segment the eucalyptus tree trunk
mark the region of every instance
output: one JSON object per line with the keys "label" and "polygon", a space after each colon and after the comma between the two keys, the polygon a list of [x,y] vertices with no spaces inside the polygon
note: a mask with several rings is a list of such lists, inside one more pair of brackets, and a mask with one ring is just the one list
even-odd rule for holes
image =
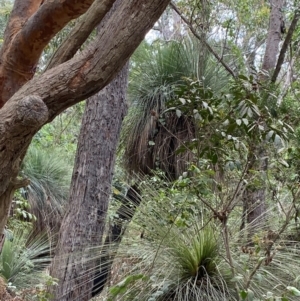
{"label": "eucalyptus tree trunk", "polygon": [[[122,68],[131,55],[160,16],[171,0],[83,0],[79,1],[67,0],[52,1],[36,0],[15,0],[5,33],[0,54],[0,250],[3,243],[4,231],[14,191],[18,188],[27,185],[26,181],[20,181],[17,177],[20,169],[20,165],[33,137],[42,126],[51,121],[65,109],[95,94],[107,85]],[[57,60],[51,60],[51,66],[43,74],[35,76],[36,68],[43,52],[52,38],[59,32],[72,20],[77,18],[83,15],[79,22],[80,26],[76,26],[75,31],[67,37],[68,41],[56,56]],[[116,8],[100,29],[99,38],[88,45],[85,50],[73,56],[87,38],[95,25],[100,23],[113,4],[117,4]],[[60,58],[62,54],[66,54],[62,60]]]}
{"label": "eucalyptus tree trunk", "polygon": [[54,289],[55,300],[60,301],[79,300],[83,301],[91,299],[96,260],[92,260],[91,249],[97,246],[101,246],[109,200],[111,192],[111,186],[115,160],[115,154],[122,122],[127,110],[125,95],[127,86],[128,63],[114,80],[105,88],[97,94],[88,99],[82,123],[77,149],[71,185],[69,204],[62,223],[55,255],[51,269],[51,275],[59,280],[59,284]]}
{"label": "eucalyptus tree trunk", "polygon": [[[251,185],[246,188],[243,196],[244,208],[243,219],[241,229],[245,224],[245,219],[252,229],[250,233],[254,233],[257,228],[264,225],[266,218],[266,175],[268,167],[268,156],[266,146],[262,143],[259,144],[252,147],[249,151],[248,159],[249,169],[253,169],[258,173],[256,179],[259,178],[259,183],[257,187]],[[277,62],[279,51],[279,45],[282,36],[283,16],[282,12],[285,4],[285,0],[271,0],[271,9],[268,33],[267,37],[266,48],[262,65],[262,75],[260,80],[266,82],[264,83],[270,82],[270,76],[268,76],[264,73],[271,73],[274,69]]]}
{"label": "eucalyptus tree trunk", "polygon": [[284,25],[283,14],[283,10],[286,0],[271,0],[271,9],[268,33],[266,44],[266,48],[262,65],[262,71],[272,72],[275,67],[277,62],[277,57],[279,53],[279,45],[282,38],[282,32]]}

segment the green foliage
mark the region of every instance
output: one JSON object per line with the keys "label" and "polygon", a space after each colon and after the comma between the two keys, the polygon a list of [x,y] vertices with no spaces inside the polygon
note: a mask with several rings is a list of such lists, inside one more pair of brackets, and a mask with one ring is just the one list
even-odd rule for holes
{"label": "green foliage", "polygon": [[79,132],[80,124],[84,109],[84,103],[82,102],[68,109],[57,117],[50,123],[45,125],[35,136],[33,140],[33,145],[38,148],[46,149],[50,149],[59,148],[59,152],[64,156],[66,160],[73,164]]}
{"label": "green foliage", "polygon": [[[157,227],[147,234],[151,234],[151,240],[148,236],[147,242],[139,244],[140,252],[133,253],[142,260],[137,266],[142,269],[143,274],[130,274],[122,281],[110,289],[110,295],[115,297],[122,293],[122,300],[171,300],[208,300],[208,298],[215,300],[223,300],[230,294],[230,290],[226,283],[225,278],[228,274],[221,261],[218,250],[218,239],[210,227],[204,227],[199,224],[194,223],[190,229],[184,229],[171,226],[167,228]],[[139,279],[144,281],[135,282]]]}
{"label": "green foliage", "polygon": [[2,45],[3,41],[4,32],[7,22],[9,16],[12,9],[12,1],[6,0],[2,0],[0,4],[0,41],[0,45]]}
{"label": "green foliage", "polygon": [[22,197],[26,199],[30,205],[31,209],[29,210],[37,217],[37,225],[39,229],[43,229],[48,226],[51,229],[56,227],[60,224],[64,210],[64,206],[67,200],[71,175],[71,166],[58,149],[53,150],[31,147],[28,151],[22,166],[21,173],[22,177],[30,179],[30,184],[22,190]]}
{"label": "green foliage", "polygon": [[[287,212],[293,212],[293,203],[286,199],[284,214],[278,213],[277,206],[269,209],[269,221],[265,227],[258,228],[250,244],[247,240],[251,225],[240,231],[238,223],[241,214],[238,206],[232,208],[228,218],[228,228],[221,224],[216,214],[220,208],[228,206],[238,186],[238,182],[230,179],[222,184],[222,190],[225,195],[223,199],[214,200],[221,196],[220,190],[215,189],[214,181],[208,181],[214,176],[213,172],[205,174],[205,169],[199,172],[184,176],[175,183],[168,183],[165,178],[158,173],[150,180],[143,182],[143,203],[129,232],[129,236],[120,248],[119,255],[122,262],[129,262],[129,269],[123,276],[125,280],[118,281],[112,288],[111,297],[117,300],[224,300],[297,300],[297,290],[299,290],[299,271],[297,262],[300,260],[299,243],[290,239],[294,233],[293,222],[293,215]],[[139,240],[134,239],[133,233],[141,227],[143,228],[143,239]],[[202,193],[200,189],[194,189],[197,183],[206,183],[206,193]],[[225,229],[230,229],[230,240],[226,240]],[[185,223],[180,222],[183,212],[189,212],[185,217]],[[237,171],[226,170],[231,175]],[[189,211],[190,203],[194,206],[193,210]],[[226,250],[229,250],[231,261]]]}
{"label": "green foliage", "polygon": [[[120,146],[123,152],[123,162],[127,171],[131,173],[136,172],[149,173],[150,169],[157,167],[165,171],[168,178],[175,178],[183,171],[186,161],[192,160],[192,156],[189,152],[184,155],[176,156],[175,151],[185,140],[192,140],[195,136],[193,123],[184,117],[180,118],[179,111],[167,115],[163,114],[167,108],[167,102],[174,98],[178,87],[185,84],[185,78],[189,77],[194,79],[201,78],[204,86],[214,86],[216,93],[221,91],[228,81],[226,74],[215,62],[208,52],[204,50],[198,42],[186,39],[183,43],[176,42],[164,43],[157,42],[152,45],[145,44],[139,48],[134,56],[130,75],[129,90],[128,94],[132,104],[122,130]],[[174,162],[183,162],[178,165]]]}
{"label": "green foliage", "polygon": [[[171,184],[164,175],[164,171],[154,171],[152,177],[144,179],[142,191],[144,203],[135,219],[136,227],[143,229],[143,240],[135,243],[136,249],[132,250],[126,245],[128,257],[137,261],[132,270],[124,275],[125,279],[131,275],[144,275],[144,282],[134,281],[127,286],[122,286],[122,300],[297,300],[298,285],[296,263],[299,259],[298,243],[292,240],[299,235],[297,213],[299,209],[298,197],[299,193],[297,176],[288,163],[292,153],[287,146],[294,137],[294,131],[278,109],[278,114],[273,113],[274,106],[270,89],[254,89],[255,83],[253,77],[240,76],[237,80],[231,83],[226,93],[216,93],[200,80],[182,78],[183,82],[175,86],[173,95],[165,103],[165,108],[160,114],[160,122],[163,126],[169,115],[191,121],[195,128],[195,136],[193,140],[186,139],[177,152],[191,152],[194,156],[187,169]],[[251,224],[240,230],[242,212],[240,206],[245,187],[253,190],[267,186],[270,191],[274,190],[275,196],[267,195],[268,210],[266,224],[257,229]],[[269,161],[267,180],[256,168],[258,158],[252,155],[259,145],[263,145]],[[266,99],[271,100],[266,106]]]}
{"label": "green foliage", "polygon": [[50,293],[49,290],[50,287],[58,285],[58,279],[54,278],[49,275],[45,275],[43,281],[36,286],[36,290],[32,297],[33,300],[42,301],[49,301],[53,299],[53,294]]}
{"label": "green foliage", "polygon": [[108,300],[108,301],[112,301],[113,300],[119,295],[124,294],[129,287],[129,286],[133,284],[138,280],[144,280],[145,278],[145,276],[140,274],[138,275],[131,275],[127,276],[124,280],[109,289],[110,296]]}
{"label": "green foliage", "polygon": [[292,127],[284,121],[273,117],[268,107],[262,105],[262,98],[260,94],[252,90],[253,83],[253,78],[248,78],[240,75],[240,79],[232,84],[230,88],[230,93],[222,94],[218,96],[210,89],[205,87],[201,81],[193,81],[188,79],[185,85],[181,85],[176,92],[176,96],[172,100],[168,102],[168,109],[163,113],[168,114],[172,111],[176,112],[177,116],[185,116],[192,119],[197,128],[197,136],[191,141],[187,141],[177,152],[189,150],[197,153],[199,158],[209,159],[214,165],[218,162],[234,162],[227,154],[233,154],[232,149],[239,153],[244,153],[244,159],[248,152],[253,152],[253,147],[259,143],[272,144],[274,148],[278,151],[284,147],[286,142],[293,131]]}
{"label": "green foliage", "polygon": [[46,235],[41,234],[35,237],[33,237],[29,229],[23,229],[17,229],[12,233],[11,237],[7,237],[4,243],[2,251],[0,255],[0,274],[4,279],[18,290],[33,287],[39,283],[40,283],[40,275],[49,264],[50,260],[49,255],[50,250],[49,247],[49,243]]}
{"label": "green foliage", "polygon": [[22,195],[22,190],[17,190],[14,195],[13,206],[13,217],[17,219],[21,219],[31,221],[36,221],[36,216],[27,211],[30,210],[30,205],[28,201]]}

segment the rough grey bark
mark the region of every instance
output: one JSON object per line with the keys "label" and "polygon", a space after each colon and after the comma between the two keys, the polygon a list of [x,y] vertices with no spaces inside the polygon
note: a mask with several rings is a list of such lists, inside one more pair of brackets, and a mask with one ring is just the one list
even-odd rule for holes
{"label": "rough grey bark", "polygon": [[51,270],[51,275],[59,280],[59,284],[54,288],[55,300],[60,301],[79,300],[84,301],[90,299],[92,293],[93,279],[95,271],[95,261],[91,259],[91,247],[101,245],[109,199],[115,159],[115,155],[122,121],[127,109],[125,97],[127,85],[128,64],[109,85],[96,95],[91,97],[87,102],[78,143],[74,169],[72,178],[69,205],[61,226],[58,244]]}
{"label": "rough grey bark", "polygon": [[279,44],[281,40],[282,35],[281,31],[281,27],[284,21],[282,12],[286,0],[271,0],[271,9],[269,25],[267,40],[266,44],[266,48],[262,65],[262,70],[269,72],[275,68],[279,51]]}

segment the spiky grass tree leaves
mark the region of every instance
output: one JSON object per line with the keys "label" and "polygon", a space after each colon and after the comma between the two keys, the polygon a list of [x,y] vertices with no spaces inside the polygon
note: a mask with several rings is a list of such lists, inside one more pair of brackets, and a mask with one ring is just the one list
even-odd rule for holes
{"label": "spiky grass tree leaves", "polygon": [[71,175],[72,167],[64,157],[57,151],[32,147],[29,150],[24,160],[22,167],[21,175],[30,180],[30,184],[23,190],[23,195],[28,201],[31,207],[31,212],[36,216],[37,220],[36,225],[37,229],[42,230],[46,228],[51,229],[56,228],[56,231],[59,227],[63,216],[64,206],[66,202],[69,190],[69,186]]}
{"label": "spiky grass tree leaves", "polygon": [[174,244],[173,248],[170,249],[170,253],[177,261],[182,270],[182,279],[193,277],[198,281],[200,281],[207,276],[213,276],[216,272],[216,266],[217,264],[216,259],[218,255],[218,251],[217,240],[213,232],[210,228],[207,228],[202,230],[193,230],[192,233],[180,233],[180,240],[172,240]]}
{"label": "spiky grass tree leaves", "polygon": [[50,250],[49,242],[47,236],[43,234],[33,237],[29,229],[22,229],[20,228],[15,230],[10,239],[6,239],[0,257],[0,276],[4,278],[8,282],[18,290],[26,288],[31,288],[42,282],[41,274],[49,264],[51,259],[49,256]]}
{"label": "spiky grass tree leaves", "polygon": [[184,231],[174,228],[170,232],[170,234],[166,240],[165,249],[166,256],[165,259],[171,267],[173,263],[173,272],[169,275],[170,289],[166,292],[161,300],[169,300],[165,298],[171,294],[175,298],[172,300],[223,300],[231,296],[230,290],[227,285],[226,280],[227,275],[226,271],[222,265],[219,250],[220,241],[213,230],[210,226],[202,227],[196,221],[191,228]]}
{"label": "spiky grass tree leaves", "polygon": [[111,296],[108,300],[108,301],[112,301],[114,298],[115,297],[123,293],[125,293],[130,284],[131,284],[137,281],[138,280],[144,280],[145,278],[145,276],[141,274],[136,274],[138,275],[130,275],[116,285],[110,288],[109,291]]}
{"label": "spiky grass tree leaves", "polygon": [[[125,243],[119,248],[120,252],[116,257],[121,256],[119,268],[113,270],[120,274],[117,283],[121,288],[115,296],[114,300],[155,301],[203,300],[207,301],[214,300],[258,300],[262,301],[277,300],[286,300],[295,301],[300,298],[295,295],[299,289],[300,260],[299,243],[292,240],[294,216],[287,212],[295,206],[291,203],[292,194],[287,197],[285,190],[283,195],[279,196],[284,202],[286,216],[275,207],[270,209],[268,225],[256,229],[250,245],[248,239],[248,233],[252,231],[249,225],[241,231],[239,227],[240,206],[234,207],[228,216],[228,241],[224,235],[224,225],[217,220],[212,218],[213,212],[199,201],[199,193],[194,192],[191,185],[180,186],[175,183],[169,184],[157,174],[151,183],[147,182],[142,193],[144,199],[137,215],[128,230],[130,234]],[[182,176],[182,180],[205,181],[208,193],[202,194],[202,199],[218,210],[227,203],[216,202],[216,195],[214,186],[210,185],[209,179],[204,178],[204,167],[196,173],[195,167],[193,178],[188,175]],[[129,281],[125,288],[122,279],[137,275],[143,275],[143,280]],[[184,223],[178,221],[182,213],[194,207]],[[140,229],[142,225],[144,231],[142,239],[132,239]],[[230,180],[224,190],[238,185]],[[185,200],[198,197],[198,202],[192,204],[191,200]],[[227,249],[231,256],[231,262],[228,259]],[[224,171],[229,174],[233,171]]]}
{"label": "spiky grass tree leaves", "polygon": [[174,111],[164,117],[163,113],[168,107],[166,103],[173,98],[179,85],[185,84],[185,78],[201,79],[204,86],[214,86],[215,92],[221,91],[228,79],[224,72],[215,72],[219,67],[210,57],[198,42],[187,40],[180,43],[175,41],[162,44],[158,42],[152,45],[144,44],[137,51],[132,61],[132,68],[129,86],[129,95],[131,106],[122,131],[121,148],[124,152],[124,165],[129,172],[148,173],[157,167],[165,171],[169,178],[176,179],[186,168],[186,162],[192,160],[190,152],[176,156],[176,151],[184,141],[193,139],[195,135],[195,129],[192,121],[184,116],[180,110]]}
{"label": "spiky grass tree leaves", "polygon": [[[219,252],[220,241],[215,232],[209,225],[204,227],[196,221],[191,228],[179,228],[174,225],[167,227],[162,227],[157,224],[153,224],[149,238],[141,243],[139,252],[133,254],[139,255],[141,260],[129,275],[136,276],[143,280],[128,283],[123,280],[111,289],[111,298],[119,296],[122,300],[159,301],[166,301],[171,300],[176,301],[187,300],[191,301],[202,300],[235,300],[234,293],[227,283],[228,269]],[[128,284],[125,289],[124,283]]]}

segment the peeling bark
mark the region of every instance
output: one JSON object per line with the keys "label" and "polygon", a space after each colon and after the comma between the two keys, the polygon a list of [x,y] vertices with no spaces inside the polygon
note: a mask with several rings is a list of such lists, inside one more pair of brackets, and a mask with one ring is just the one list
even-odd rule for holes
{"label": "peeling bark", "polygon": [[9,48],[14,37],[22,28],[25,23],[38,9],[43,1],[44,0],[26,0],[28,1],[21,0],[17,0],[14,2],[14,6],[12,12],[11,12],[9,21],[4,33],[4,37],[6,37],[6,39],[3,45],[1,50],[1,54],[6,53]]}

